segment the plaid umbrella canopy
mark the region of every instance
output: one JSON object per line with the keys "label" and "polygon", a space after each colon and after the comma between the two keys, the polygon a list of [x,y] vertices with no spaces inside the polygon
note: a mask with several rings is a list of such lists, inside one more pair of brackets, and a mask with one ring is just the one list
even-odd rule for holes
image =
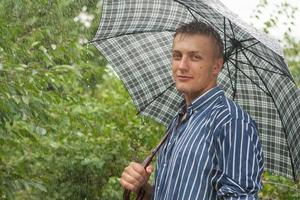
{"label": "plaid umbrella canopy", "polygon": [[254,118],[258,125],[265,158],[265,170],[297,180],[300,170],[300,91],[294,82],[283,57],[283,52],[278,43],[273,39],[241,21],[238,16],[231,12],[218,0],[113,0],[104,0],[101,19],[99,28],[92,42],[100,52],[104,55],[124,84],[141,114],[151,117],[166,125],[170,122],[178,110],[183,98],[176,90],[171,73],[171,51],[174,31],[178,25],[197,19],[212,25],[219,33],[223,39],[225,50],[225,60],[224,67],[218,78],[219,85],[224,89],[227,96],[239,104]]}

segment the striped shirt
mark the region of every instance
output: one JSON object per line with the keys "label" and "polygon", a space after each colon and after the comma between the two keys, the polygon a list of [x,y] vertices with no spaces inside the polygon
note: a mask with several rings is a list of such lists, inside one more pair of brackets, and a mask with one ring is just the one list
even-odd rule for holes
{"label": "striped shirt", "polygon": [[[263,156],[255,122],[252,120],[248,114],[232,101],[225,97],[224,92],[218,87],[214,87],[196,99],[185,109],[183,108],[174,119],[169,126],[170,135],[159,153],[155,178],[154,195],[154,200],[202,200],[233,199],[258,199],[258,191],[262,188],[261,178],[263,170]],[[185,120],[180,119],[183,114],[183,110],[186,114]]]}

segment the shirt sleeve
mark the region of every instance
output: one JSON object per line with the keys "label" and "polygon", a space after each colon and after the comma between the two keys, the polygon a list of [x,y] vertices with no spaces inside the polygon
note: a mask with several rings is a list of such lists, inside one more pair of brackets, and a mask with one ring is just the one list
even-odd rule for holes
{"label": "shirt sleeve", "polygon": [[251,200],[258,199],[258,192],[262,187],[261,178],[263,171],[263,156],[259,139],[258,132],[254,121],[246,121],[242,119],[233,119],[221,127],[219,136],[216,142],[216,152],[218,163],[218,174],[216,184],[218,198],[228,200]]}

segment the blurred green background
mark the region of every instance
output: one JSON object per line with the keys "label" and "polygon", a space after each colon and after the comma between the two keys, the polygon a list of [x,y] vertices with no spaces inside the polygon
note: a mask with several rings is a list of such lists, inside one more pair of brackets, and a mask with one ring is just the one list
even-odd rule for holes
{"label": "blurred green background", "polygon": [[[0,162],[0,199],[35,200],[43,199],[102,200],[122,199],[122,189],[118,181],[120,175],[124,167],[132,160],[138,160],[144,157],[158,141],[164,131],[164,127],[150,119],[144,117],[136,116],[136,110],[128,94],[122,84],[106,66],[107,62],[93,46],[88,44],[96,32],[99,21],[101,9],[101,1],[95,0],[38,0],[34,1],[24,0],[0,0]],[[264,177],[265,188],[260,195],[263,200],[276,199],[291,200],[300,199],[300,186],[287,179],[266,173]],[[286,58],[296,81],[300,85],[299,53],[300,49],[299,40],[289,37],[288,30],[281,41],[285,49]],[[276,26],[276,20],[270,19],[266,21],[264,31]],[[257,18],[268,2],[264,0],[257,8]],[[290,21],[292,26],[295,19],[291,16]]]}

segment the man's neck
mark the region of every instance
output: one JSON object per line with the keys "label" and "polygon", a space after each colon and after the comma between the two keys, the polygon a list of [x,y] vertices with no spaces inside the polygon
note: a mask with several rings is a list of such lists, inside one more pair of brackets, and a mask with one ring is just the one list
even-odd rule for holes
{"label": "man's neck", "polygon": [[193,101],[204,94],[208,91],[217,86],[217,84],[216,84],[212,85],[212,86],[205,89],[198,93],[187,93],[182,95],[184,95],[186,107],[187,107],[191,104],[192,104]]}

